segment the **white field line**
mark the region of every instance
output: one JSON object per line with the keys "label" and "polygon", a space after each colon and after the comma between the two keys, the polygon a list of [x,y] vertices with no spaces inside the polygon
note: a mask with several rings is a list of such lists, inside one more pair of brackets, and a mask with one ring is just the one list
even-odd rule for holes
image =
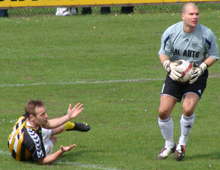
{"label": "white field line", "polygon": [[111,80],[95,81],[83,81],[67,82],[60,81],[58,82],[45,82],[39,83],[23,84],[0,84],[0,87],[12,87],[27,86],[31,86],[48,85],[60,85],[77,84],[96,84],[109,83],[113,83],[130,82],[135,82],[152,81],[156,81],[165,80],[161,78],[157,78],[153,79],[149,78],[150,79],[135,79],[119,80]]}
{"label": "white field line", "polygon": [[[83,81],[67,82],[62,81],[56,82],[45,82],[39,83],[23,84],[0,84],[0,87],[15,87],[28,86],[32,86],[49,85],[63,85],[80,84],[97,84],[110,83],[114,83],[131,82],[140,82],[153,81],[157,81],[166,80],[163,78],[147,78],[145,79],[134,79],[118,80],[111,80],[95,81]],[[219,78],[219,76],[209,76],[209,78]]]}
{"label": "white field line", "polygon": [[[113,168],[109,168],[103,167],[96,165],[86,164],[82,164],[73,162],[65,161],[57,161],[53,164],[67,165],[71,165],[78,166],[90,169],[103,170],[118,170],[120,169]],[[6,151],[0,150],[0,155],[11,155],[9,151]]]}
{"label": "white field line", "polygon": [[6,151],[0,150],[0,155],[11,155],[9,151]]}
{"label": "white field line", "polygon": [[67,161],[63,162],[64,161],[58,161],[54,164],[69,165],[73,165],[82,167],[90,169],[103,170],[118,170],[120,169],[113,168],[109,168],[96,165],[87,164],[83,164],[77,163]]}

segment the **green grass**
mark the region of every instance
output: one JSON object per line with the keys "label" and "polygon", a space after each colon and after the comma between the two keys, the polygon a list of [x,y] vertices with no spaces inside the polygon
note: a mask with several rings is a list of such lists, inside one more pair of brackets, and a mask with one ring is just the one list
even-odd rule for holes
{"label": "green grass", "polygon": [[[157,112],[161,87],[166,73],[159,62],[157,53],[160,47],[160,39],[163,32],[169,25],[178,22],[181,18],[180,14],[172,13],[164,14],[103,15],[97,15],[61,17],[0,18],[1,51],[0,88],[1,93],[0,100],[0,158],[1,164],[0,169],[51,169],[56,170],[60,169],[67,170],[71,169],[84,170],[90,169],[115,170],[163,170],[178,169],[182,170],[189,169],[218,169],[220,165],[219,160],[220,156],[219,145],[219,96],[219,82],[220,68],[218,62],[210,68],[210,77],[207,88],[195,111],[195,123],[190,135],[186,152],[186,156],[182,162],[176,162],[172,154],[166,161],[156,161],[157,156],[164,144],[157,122]],[[76,148],[60,157],[54,164],[45,166],[29,163],[21,163],[12,159],[7,148],[7,139],[15,121],[24,111],[24,107],[29,99],[42,99],[46,105],[50,119],[65,114],[69,103],[75,104],[80,101],[84,104],[85,110],[74,120],[90,123],[91,129],[88,133],[66,132],[59,135],[57,144],[53,150],[58,150],[61,144],[66,145],[76,143]],[[216,35],[218,45],[220,35],[218,11],[201,12],[201,23],[211,28]],[[180,135],[179,122],[181,111],[181,104],[177,104],[172,113],[175,126],[174,135],[176,143]]]}

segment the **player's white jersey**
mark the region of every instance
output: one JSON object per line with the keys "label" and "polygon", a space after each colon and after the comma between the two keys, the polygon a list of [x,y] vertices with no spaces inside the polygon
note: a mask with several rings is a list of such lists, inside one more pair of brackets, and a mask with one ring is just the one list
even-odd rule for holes
{"label": "player's white jersey", "polygon": [[216,60],[220,59],[219,58],[218,46],[216,42],[216,38],[213,32],[208,28],[198,23],[194,32],[186,34],[183,30],[183,21],[181,21],[171,26],[167,29],[165,31],[162,36],[161,41],[161,47],[158,53],[158,54],[162,54],[166,55],[171,58],[169,59],[172,61],[178,60],[182,59],[190,61],[191,63],[195,63],[199,64],[204,61],[207,57],[211,57],[215,59]]}

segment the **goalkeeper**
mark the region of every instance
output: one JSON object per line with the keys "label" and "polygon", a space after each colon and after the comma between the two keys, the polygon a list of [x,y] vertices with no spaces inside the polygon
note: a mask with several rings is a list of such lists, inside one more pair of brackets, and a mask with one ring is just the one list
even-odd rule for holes
{"label": "goalkeeper", "polygon": [[59,150],[53,153],[52,154],[52,150],[57,139],[55,136],[56,135],[65,131],[76,130],[84,132],[90,130],[90,126],[84,123],[73,123],[69,121],[74,118],[83,111],[83,104],[77,103],[73,109],[70,103],[67,114],[61,117],[48,120],[48,116],[46,112],[46,109],[42,101],[38,100],[30,100],[27,104],[25,108],[25,114],[20,117],[13,128],[11,133],[8,139],[8,146],[10,151],[13,158],[19,161],[33,161],[38,162],[41,164],[50,164],[52,163],[65,152],[69,151],[77,145],[73,144],[68,146],[63,146],[61,145]]}
{"label": "goalkeeper", "polygon": [[[186,145],[190,131],[194,123],[194,110],[202,95],[205,89],[208,76],[208,67],[212,66],[219,57],[218,47],[216,43],[216,38],[213,32],[208,28],[198,23],[199,19],[199,10],[196,4],[189,2],[182,6],[182,20],[166,29],[161,38],[161,46],[158,54],[161,63],[168,73],[162,88],[160,100],[158,123],[160,130],[165,141],[165,145],[157,157],[157,159],[165,159],[172,153],[174,153],[174,158],[179,161],[183,159],[185,155]],[[177,145],[175,144],[173,134],[174,125],[171,116],[172,109],[176,103],[181,101],[183,97],[182,112],[180,123],[181,133]],[[197,65],[189,81],[184,83],[178,81],[182,74],[181,70],[177,70],[175,60],[181,60],[188,60],[188,61]]]}

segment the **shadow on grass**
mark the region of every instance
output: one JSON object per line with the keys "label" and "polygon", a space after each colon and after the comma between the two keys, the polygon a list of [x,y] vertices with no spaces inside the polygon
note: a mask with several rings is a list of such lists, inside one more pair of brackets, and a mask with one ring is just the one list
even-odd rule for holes
{"label": "shadow on grass", "polygon": [[63,161],[63,160],[68,161],[77,161],[77,158],[81,157],[85,154],[83,153],[88,153],[88,151],[82,151],[84,150],[80,151],[72,151],[64,153],[59,159],[58,157],[58,160]]}
{"label": "shadow on grass", "polygon": [[183,160],[187,160],[200,159],[200,158],[205,159],[210,159],[208,160],[213,159],[220,159],[220,151],[215,152],[203,154],[196,154],[189,156],[187,156],[187,152]]}

